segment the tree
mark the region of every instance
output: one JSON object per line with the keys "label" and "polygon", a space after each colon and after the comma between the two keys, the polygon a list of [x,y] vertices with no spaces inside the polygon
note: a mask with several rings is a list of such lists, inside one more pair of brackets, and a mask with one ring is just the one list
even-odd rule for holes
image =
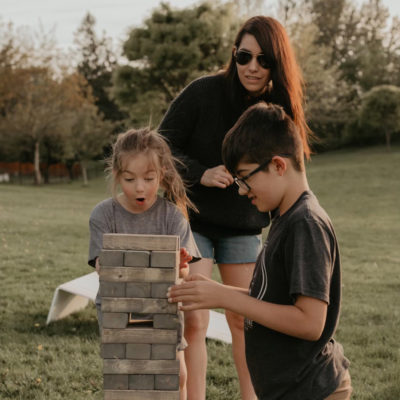
{"label": "tree", "polygon": [[106,120],[119,121],[126,117],[121,111],[110,95],[110,89],[112,85],[112,74],[117,65],[117,60],[113,50],[111,40],[104,35],[100,39],[97,35],[95,30],[96,20],[90,13],[87,13],[78,29],[75,33],[75,43],[77,46],[78,63],[77,70],[86,80],[91,88],[91,92],[95,99],[95,103],[99,110]]}
{"label": "tree", "polygon": [[84,185],[88,186],[88,179],[86,163],[87,161],[102,155],[105,146],[109,144],[114,125],[111,121],[103,120],[98,113],[97,107],[87,102],[77,109],[72,111],[66,119],[68,126],[67,140],[65,142],[66,146],[65,153],[68,159],[76,161],[80,163]]}
{"label": "tree", "polygon": [[238,27],[238,20],[234,12],[235,8],[232,4],[214,5],[207,3],[181,10],[172,8],[167,4],[162,3],[144,23],[144,26],[133,29],[123,47],[124,54],[131,63],[117,69],[114,78],[114,85],[113,92],[118,102],[129,114],[133,123],[139,125],[157,125],[172,99],[180,92],[185,85],[198,76],[217,71],[227,60],[231,51],[233,39]]}
{"label": "tree", "polygon": [[400,133],[400,88],[392,85],[381,85],[373,88],[363,96],[360,117],[360,125],[366,129],[371,129],[380,134],[384,134],[386,141],[386,145],[389,151],[390,150],[391,144],[391,138],[394,133]]}
{"label": "tree", "polygon": [[40,170],[40,147],[45,137],[60,132],[59,118],[62,114],[63,92],[60,85],[51,76],[51,72],[46,68],[39,68],[33,67],[28,69],[18,69],[14,71],[13,75],[18,77],[19,82],[19,86],[16,91],[15,104],[9,106],[2,120],[2,130],[8,134],[10,139],[16,138],[24,142],[29,146],[33,146],[33,158],[35,173],[35,184],[42,184],[42,176]]}
{"label": "tree", "polygon": [[340,79],[340,72],[337,66],[330,64],[331,54],[331,48],[322,44],[318,44],[316,39],[319,34],[318,27],[312,23],[304,24],[302,21],[291,25],[291,35],[298,60],[301,65],[306,85],[306,116],[311,128],[315,133],[319,140],[315,145],[320,148],[330,148],[339,146],[342,140],[341,135],[346,120],[348,120],[353,110],[351,106],[351,89],[349,85],[346,81]]}

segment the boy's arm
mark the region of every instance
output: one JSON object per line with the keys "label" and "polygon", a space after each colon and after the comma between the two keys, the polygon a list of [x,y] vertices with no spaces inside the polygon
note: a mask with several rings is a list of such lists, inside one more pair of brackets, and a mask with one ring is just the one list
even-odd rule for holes
{"label": "boy's arm", "polygon": [[244,316],[264,326],[285,334],[306,340],[314,341],[319,339],[325,324],[327,308],[327,304],[315,298],[299,295],[294,305],[281,305],[267,302],[254,298],[237,288],[223,285],[211,280],[206,280],[200,276],[196,275],[191,277],[185,282],[169,289],[168,297],[170,302],[183,302],[182,310],[186,311],[198,309],[223,308]]}

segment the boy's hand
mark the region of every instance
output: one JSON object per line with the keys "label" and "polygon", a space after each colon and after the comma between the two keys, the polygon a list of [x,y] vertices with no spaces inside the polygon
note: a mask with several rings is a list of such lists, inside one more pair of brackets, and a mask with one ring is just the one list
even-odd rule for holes
{"label": "boy's hand", "polygon": [[185,248],[181,248],[180,250],[180,254],[179,273],[179,277],[181,278],[185,278],[189,273],[189,265],[188,263],[192,260],[192,256],[189,254]]}
{"label": "boy's hand", "polygon": [[187,277],[183,283],[170,287],[167,294],[168,297],[168,301],[173,303],[180,302],[185,303],[178,308],[184,311],[188,311],[200,309],[206,309],[223,307],[224,292],[227,290],[225,286],[203,276],[199,274],[195,274]]}

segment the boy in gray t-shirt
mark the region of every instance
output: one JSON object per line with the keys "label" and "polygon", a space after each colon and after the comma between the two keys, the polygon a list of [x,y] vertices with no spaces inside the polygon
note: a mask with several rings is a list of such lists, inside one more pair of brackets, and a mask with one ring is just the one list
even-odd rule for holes
{"label": "boy in gray t-shirt", "polygon": [[245,331],[246,359],[252,381],[257,397],[262,400],[349,400],[352,392],[348,360],[344,356],[342,346],[333,339],[339,319],[341,292],[340,261],[337,240],[330,220],[309,188],[305,172],[302,142],[294,123],[279,106],[259,103],[246,111],[225,137],[223,148],[224,163],[233,176],[239,188],[239,194],[247,196],[260,212],[273,211],[274,217],[264,247],[257,260],[252,282],[249,291],[223,285],[200,276],[193,276],[187,281],[170,289],[169,296],[170,302],[187,302],[180,308],[185,311],[207,308],[224,308],[246,317]]}

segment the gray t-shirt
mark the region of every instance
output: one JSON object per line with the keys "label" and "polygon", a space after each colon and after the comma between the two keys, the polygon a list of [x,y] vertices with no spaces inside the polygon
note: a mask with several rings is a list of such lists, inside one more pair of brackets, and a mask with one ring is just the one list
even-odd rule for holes
{"label": "gray t-shirt", "polygon": [[105,200],[96,205],[89,218],[90,236],[89,254],[88,261],[89,265],[95,267],[95,261],[101,252],[104,233],[111,233],[173,235],[178,235],[180,238],[180,246],[186,248],[190,255],[196,258],[201,257],[193,236],[188,222],[178,208],[171,202],[158,196],[156,202],[149,209],[142,213],[135,214],[130,212],[121,206],[115,199],[111,198]]}
{"label": "gray t-shirt", "polygon": [[339,320],[341,292],[341,278],[339,250],[334,230],[329,218],[311,191],[305,191],[286,213],[274,218],[264,247],[257,260],[252,282],[250,288],[250,295],[263,301],[284,305],[294,305],[298,294],[319,299],[328,304],[326,320],[322,335],[318,341],[309,341],[286,335],[263,326],[253,321],[246,320],[245,336],[246,344],[246,358],[255,391],[260,400],[323,400],[337,388],[350,362],[344,357],[342,346],[333,338]]}

